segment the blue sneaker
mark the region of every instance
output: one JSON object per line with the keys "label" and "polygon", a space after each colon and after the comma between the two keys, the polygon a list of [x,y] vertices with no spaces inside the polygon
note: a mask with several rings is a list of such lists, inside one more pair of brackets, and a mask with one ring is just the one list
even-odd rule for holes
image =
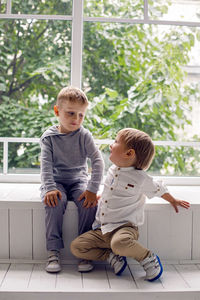
{"label": "blue sneaker", "polygon": [[125,269],[127,265],[127,262],[126,257],[121,256],[117,255],[116,255],[112,252],[111,252],[107,260],[111,266],[114,270],[115,275],[119,275],[118,276],[122,274],[122,273]]}
{"label": "blue sneaker", "polygon": [[140,262],[141,266],[143,267],[146,272],[146,277],[145,279],[151,282],[156,280],[162,275],[163,269],[162,265],[158,256],[152,253],[150,253],[144,260]]}

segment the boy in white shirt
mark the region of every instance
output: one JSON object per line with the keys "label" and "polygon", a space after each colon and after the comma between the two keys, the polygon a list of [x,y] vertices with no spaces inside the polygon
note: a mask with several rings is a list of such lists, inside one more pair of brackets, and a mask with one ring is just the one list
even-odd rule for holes
{"label": "boy in white shirt", "polygon": [[188,202],[176,199],[170,194],[164,184],[160,181],[156,181],[144,171],[149,167],[154,156],[155,150],[153,143],[149,135],[141,131],[130,128],[126,128],[119,131],[114,142],[110,147],[110,159],[113,163],[108,172],[104,185],[104,189],[101,197],[99,201],[95,220],[93,224],[93,229],[77,237],[71,244],[71,251],[77,257],[88,260],[107,260],[113,268],[116,275],[120,275],[127,266],[126,257],[131,257],[139,262],[146,272],[146,279],[152,282],[161,276],[163,269],[159,257],[141,245],[138,241],[138,226],[144,223],[144,212],[145,198],[161,197],[170,203],[178,213],[178,205],[187,209],[190,205]]}

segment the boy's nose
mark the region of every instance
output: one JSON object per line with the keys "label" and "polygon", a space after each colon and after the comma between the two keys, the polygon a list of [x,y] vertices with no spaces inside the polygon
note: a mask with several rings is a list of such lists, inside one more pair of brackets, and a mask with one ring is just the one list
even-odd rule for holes
{"label": "boy's nose", "polygon": [[73,117],[76,121],[78,118],[78,114],[74,114]]}

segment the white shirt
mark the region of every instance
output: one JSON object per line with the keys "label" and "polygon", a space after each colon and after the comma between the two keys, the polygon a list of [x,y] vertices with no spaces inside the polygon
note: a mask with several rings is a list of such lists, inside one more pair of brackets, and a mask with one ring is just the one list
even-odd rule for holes
{"label": "white shirt", "polygon": [[118,227],[129,222],[136,226],[144,224],[144,208],[146,196],[150,198],[157,196],[159,197],[168,191],[165,185],[160,181],[156,181],[143,170],[138,170],[133,167],[122,168],[112,165],[109,169],[106,178],[102,195],[98,203],[98,207],[95,220],[93,224],[93,229],[100,227],[103,234],[112,231]]}

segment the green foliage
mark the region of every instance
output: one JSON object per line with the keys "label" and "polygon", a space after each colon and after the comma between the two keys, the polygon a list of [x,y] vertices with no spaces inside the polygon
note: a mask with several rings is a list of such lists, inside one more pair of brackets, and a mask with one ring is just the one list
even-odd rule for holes
{"label": "green foliage", "polygon": [[24,1],[18,0],[12,0],[12,13],[14,13],[19,14],[17,13],[26,14],[43,14],[52,15],[50,14],[70,15],[72,11],[72,1],[70,0],[50,0],[46,1],[36,0],[28,0]]}
{"label": "green foliage", "polygon": [[[97,138],[114,138],[118,130],[124,127],[134,127],[149,133],[154,140],[178,140],[179,136],[192,121],[188,117],[192,101],[199,98],[199,86],[185,83],[186,75],[183,68],[189,62],[189,54],[195,43],[195,37],[199,39],[199,30],[185,27],[111,23],[84,22],[83,74],[83,88],[87,93],[91,106],[84,123]],[[1,106],[0,115],[1,125],[0,136],[27,137],[39,137],[46,128],[56,122],[53,112],[53,107],[57,94],[61,87],[68,85],[70,80],[71,23],[67,21],[37,20],[30,19],[26,20],[0,20],[0,102]],[[195,160],[200,158],[198,151],[191,148],[168,148],[158,147],[156,156],[150,171],[155,172],[161,170],[162,174],[195,174],[199,169],[195,164]],[[130,5],[129,1],[91,1],[87,0],[87,6],[84,13],[89,16],[106,16],[140,18],[143,11],[143,1],[139,0],[135,1],[133,9],[127,9]],[[71,1],[66,0],[58,1],[25,1],[13,0],[13,12],[17,13],[60,14],[66,12],[71,13]],[[9,147],[9,167],[39,167],[39,145],[13,144]],[[149,0],[150,15],[155,19],[166,13],[171,1],[153,1]],[[105,148],[105,156],[109,149]],[[2,147],[0,153],[2,158]]]}

